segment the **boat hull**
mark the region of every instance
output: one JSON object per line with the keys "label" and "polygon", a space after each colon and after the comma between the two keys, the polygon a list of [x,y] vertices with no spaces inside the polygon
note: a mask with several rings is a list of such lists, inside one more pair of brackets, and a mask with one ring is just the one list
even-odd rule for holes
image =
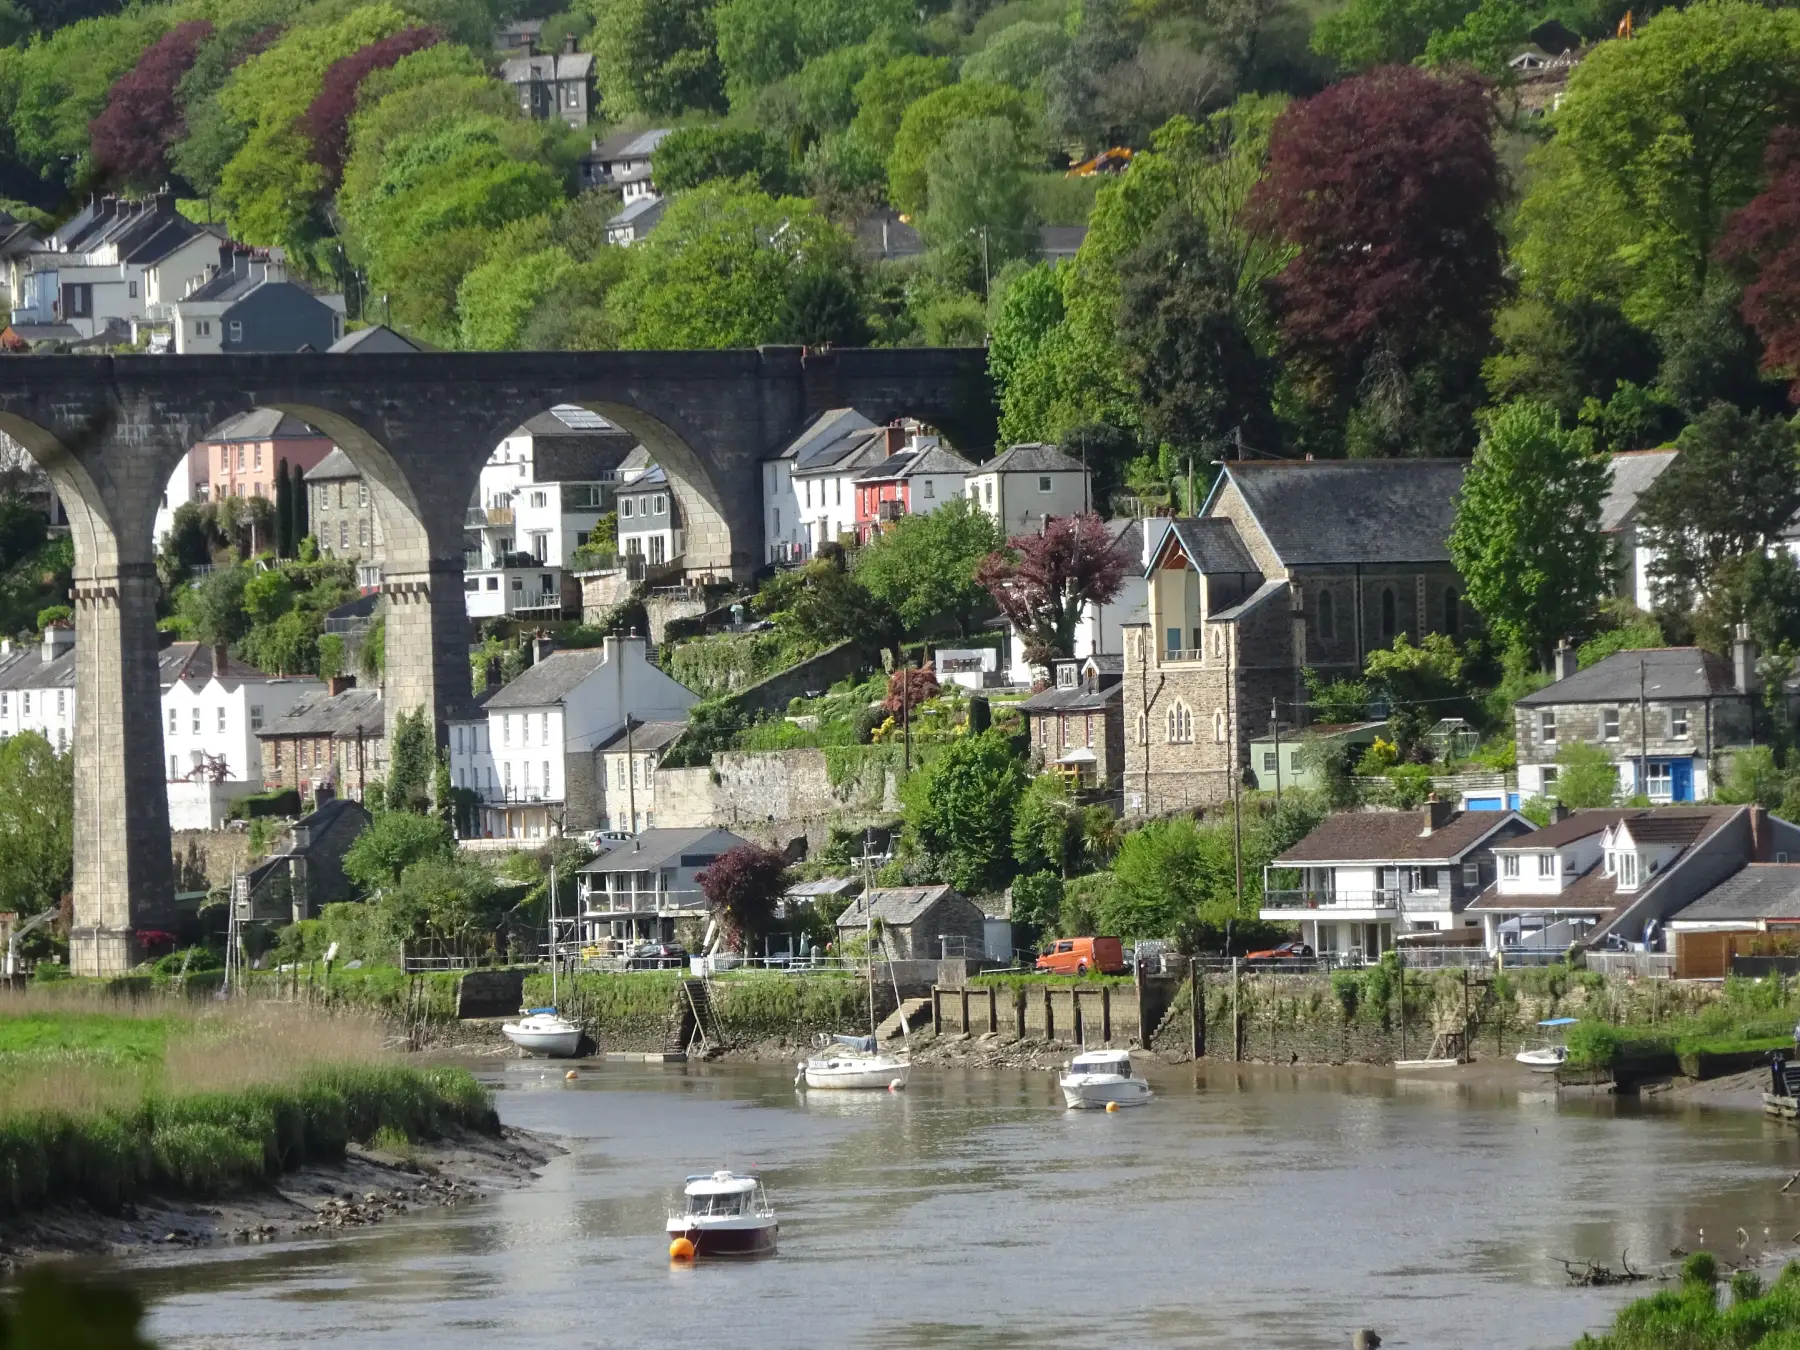
{"label": "boat hull", "polygon": [[1517,1054],[1514,1060],[1536,1073],[1553,1073],[1565,1063],[1566,1057],[1543,1051],[1524,1051]]}
{"label": "boat hull", "polygon": [[510,1042],[527,1054],[536,1057],[567,1058],[576,1056],[582,1034],[579,1028],[551,1031],[536,1030],[509,1023],[502,1026],[503,1033]]}
{"label": "boat hull", "polygon": [[668,1231],[670,1241],[683,1237],[693,1244],[696,1256],[753,1256],[771,1254],[777,1250],[778,1223],[772,1222],[747,1226],[720,1226],[691,1224],[685,1227],[676,1222],[670,1223]]}
{"label": "boat hull", "polygon": [[1146,1104],[1153,1094],[1148,1084],[1137,1078],[1110,1077],[1103,1079],[1083,1079],[1064,1077],[1059,1081],[1068,1109],[1105,1109],[1110,1103],[1122,1107]]}
{"label": "boat hull", "polygon": [[885,1090],[893,1086],[905,1088],[910,1072],[910,1064],[896,1061],[886,1061],[861,1064],[848,1060],[818,1062],[810,1061],[803,1066],[803,1075],[807,1088],[817,1090]]}

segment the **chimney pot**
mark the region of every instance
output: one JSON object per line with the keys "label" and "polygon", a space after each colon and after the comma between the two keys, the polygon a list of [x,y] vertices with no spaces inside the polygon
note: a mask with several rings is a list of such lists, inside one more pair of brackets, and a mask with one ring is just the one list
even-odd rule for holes
{"label": "chimney pot", "polygon": [[578,50],[578,39],[575,33],[571,32],[565,35],[564,42],[564,48],[565,54],[575,55]]}
{"label": "chimney pot", "polygon": [[1571,648],[1567,639],[1559,641],[1554,653],[1553,662],[1553,676],[1555,681],[1562,681],[1577,672],[1578,660],[1575,650]]}
{"label": "chimney pot", "polygon": [[1759,682],[1756,666],[1757,648],[1747,624],[1740,623],[1736,627],[1732,649],[1734,686],[1737,692],[1748,695],[1756,692]]}
{"label": "chimney pot", "polygon": [[1420,837],[1428,837],[1448,823],[1453,813],[1452,804],[1440,800],[1434,792],[1421,809],[1423,821]]}

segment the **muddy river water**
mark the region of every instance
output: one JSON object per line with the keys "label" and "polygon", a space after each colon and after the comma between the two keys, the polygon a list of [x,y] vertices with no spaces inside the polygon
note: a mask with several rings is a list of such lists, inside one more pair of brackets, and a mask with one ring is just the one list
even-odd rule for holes
{"label": "muddy river water", "polygon": [[[152,1302],[151,1333],[163,1347],[379,1347],[397,1350],[552,1350],[591,1346],[948,1347],[1076,1346],[1347,1347],[1357,1326],[1379,1329],[1386,1346],[1510,1350],[1563,1347],[1647,1289],[1568,1288],[1560,1257],[1655,1268],[1702,1241],[1728,1255],[1776,1262],[1800,1250],[1800,1191],[1778,1193],[1800,1162],[1800,1136],[1753,1113],[1596,1100],[1558,1101],[1528,1080],[1479,1088],[1367,1073],[1216,1067],[1151,1070],[1159,1095],[1148,1107],[1114,1114],[1064,1112],[1051,1073],[918,1068],[904,1094],[798,1095],[781,1065],[600,1065],[568,1084],[541,1065],[487,1063],[505,1121],[555,1135],[568,1147],[533,1187],[322,1241],[147,1258],[126,1270]],[[671,1267],[660,1229],[683,1175],[724,1165],[761,1172],[781,1219],[780,1253],[770,1260]]]}

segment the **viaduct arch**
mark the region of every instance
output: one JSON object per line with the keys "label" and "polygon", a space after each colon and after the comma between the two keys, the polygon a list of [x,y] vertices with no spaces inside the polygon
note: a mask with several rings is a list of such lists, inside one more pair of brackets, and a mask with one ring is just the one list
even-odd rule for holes
{"label": "viaduct arch", "polygon": [[878,421],[909,414],[934,424],[965,451],[993,444],[996,410],[983,349],[765,349],[675,352],[295,354],[9,358],[0,363],[0,425],[44,466],[69,510],[76,551],[72,595],[77,633],[73,970],[95,974],[120,973],[137,958],[133,932],[169,923],[173,886],[160,711],[153,521],[169,476],[198,438],[227,417],[259,406],[290,412],[317,426],[348,453],[365,475],[384,526],[388,716],[425,705],[439,722],[470,696],[462,578],[464,513],[493,447],[528,417],[559,402],[586,406],[638,436],[664,468],[686,516],[689,570],[748,576],[763,557],[760,463],[827,407],[851,405]]}

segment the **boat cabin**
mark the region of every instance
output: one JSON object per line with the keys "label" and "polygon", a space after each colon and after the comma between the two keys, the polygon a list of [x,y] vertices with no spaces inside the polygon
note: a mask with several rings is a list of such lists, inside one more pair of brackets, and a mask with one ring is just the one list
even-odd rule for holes
{"label": "boat cabin", "polygon": [[1132,1068],[1129,1052],[1124,1050],[1100,1050],[1081,1053],[1073,1058],[1069,1066],[1069,1074],[1115,1074],[1122,1077],[1132,1077]]}
{"label": "boat cabin", "polygon": [[761,1213],[767,1206],[756,1201],[761,1182],[754,1177],[736,1175],[727,1171],[719,1171],[712,1174],[690,1176],[686,1181],[684,1192],[687,1215],[691,1217],[734,1217]]}

